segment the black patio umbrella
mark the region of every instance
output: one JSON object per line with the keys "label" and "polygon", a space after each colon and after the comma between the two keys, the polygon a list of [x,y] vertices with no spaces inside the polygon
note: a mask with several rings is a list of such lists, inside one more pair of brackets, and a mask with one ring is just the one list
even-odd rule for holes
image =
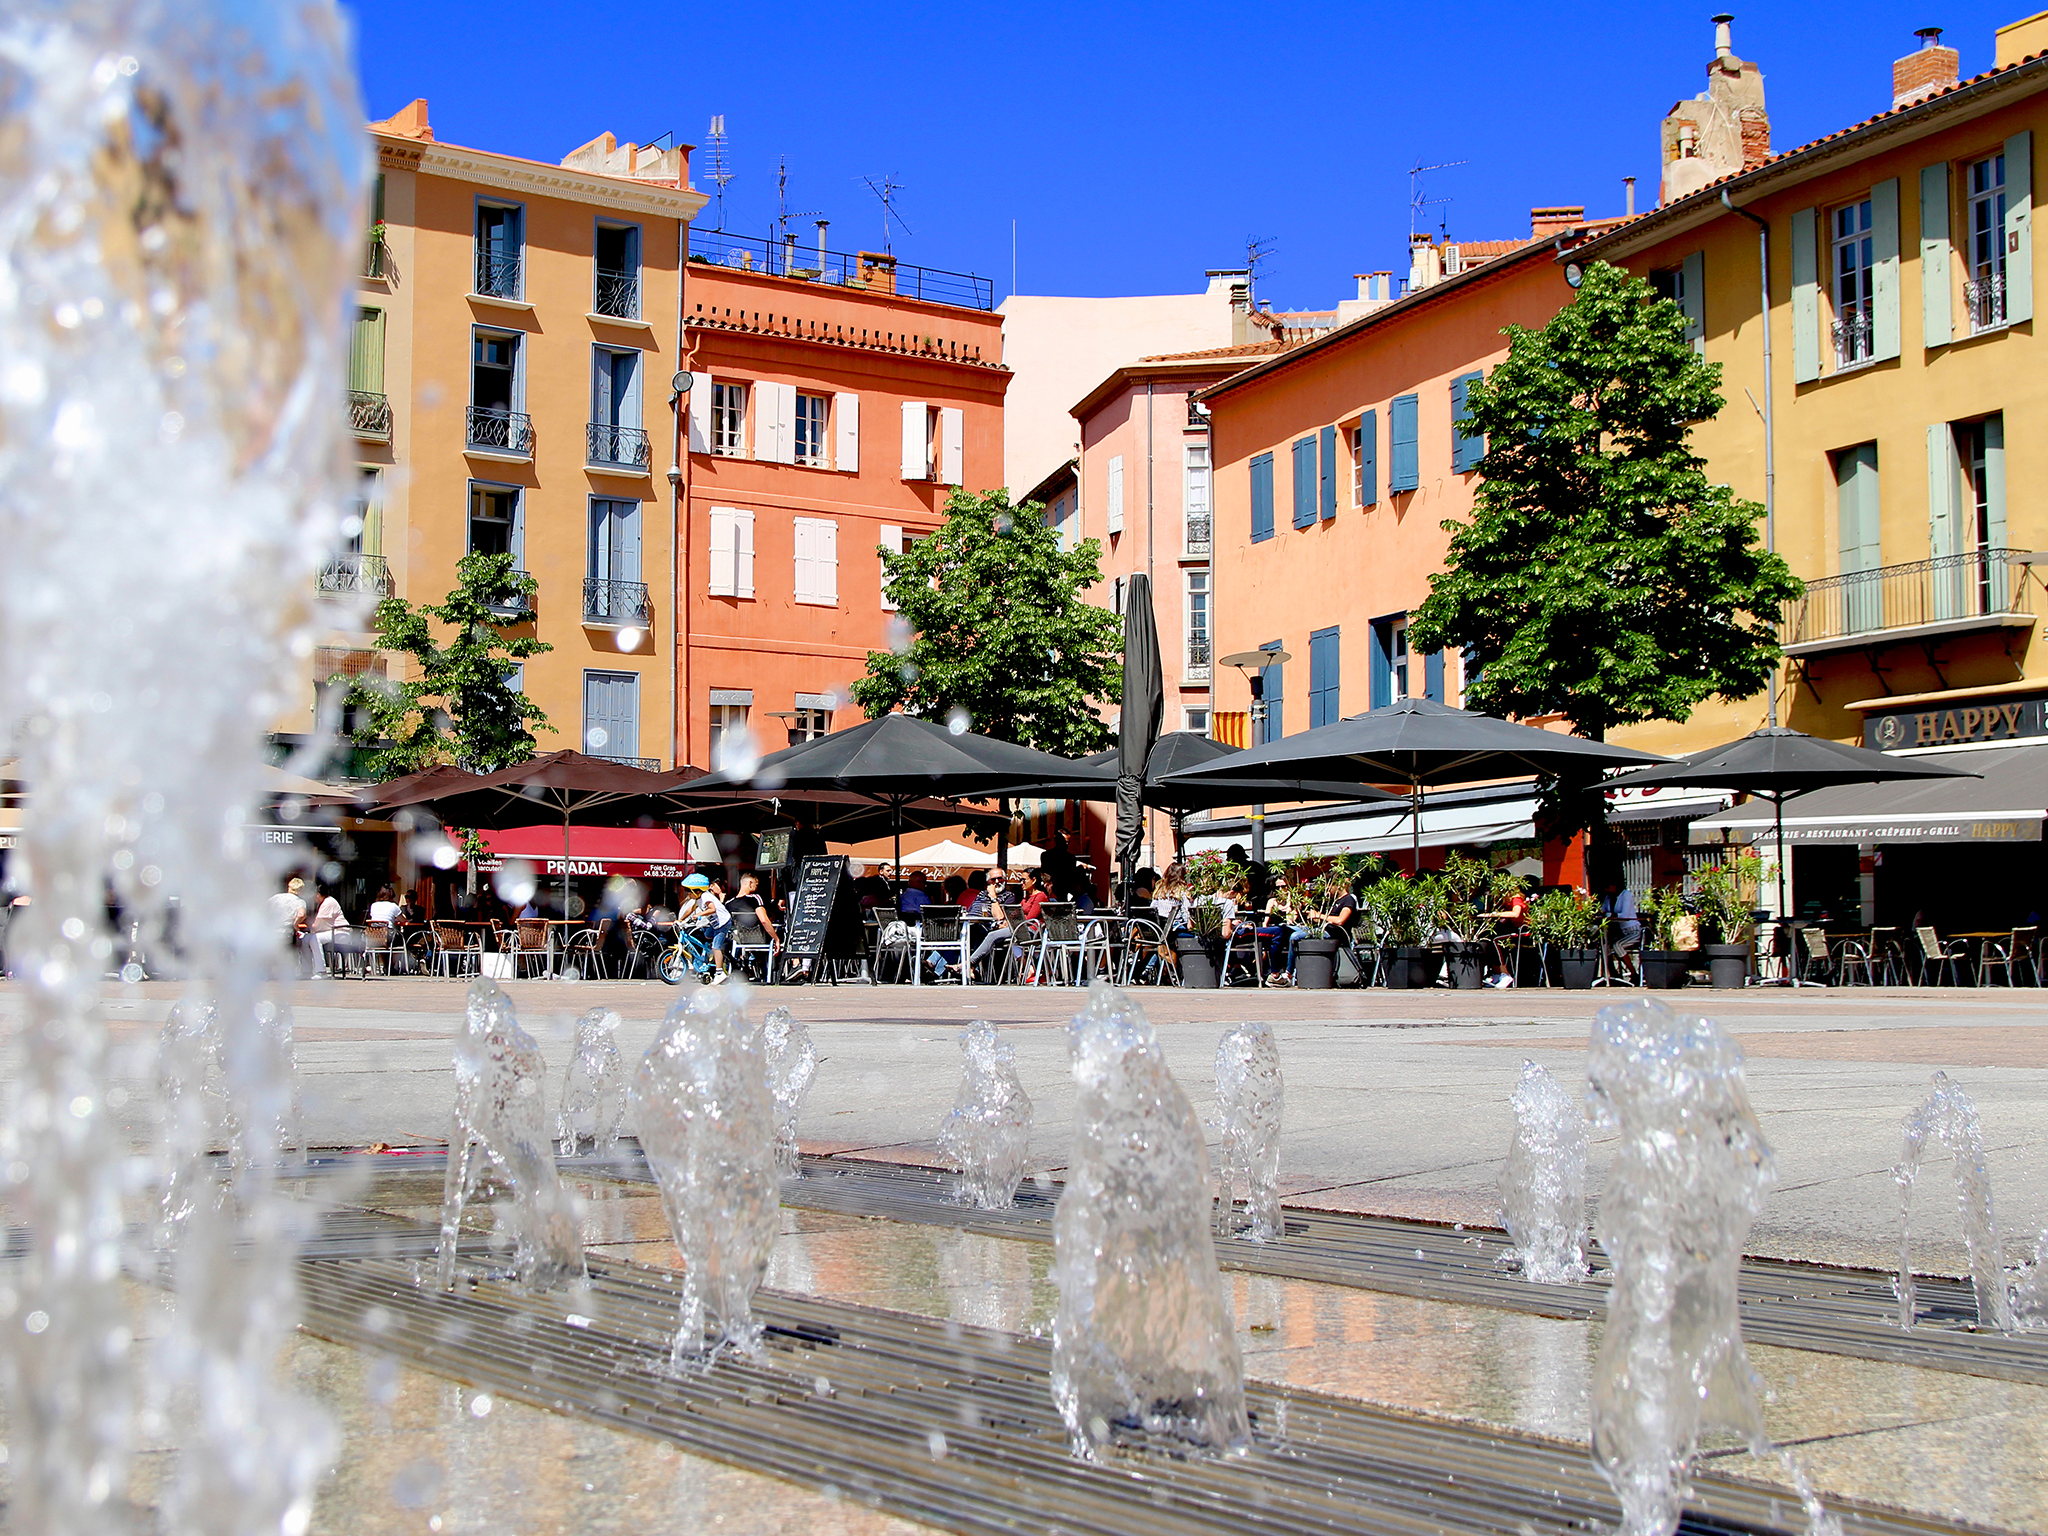
{"label": "black patio umbrella", "polygon": [[1818,789],[1847,784],[1935,778],[1982,777],[1962,770],[1818,738],[1784,727],[1766,727],[1734,741],[1690,754],[1664,765],[1636,770],[1608,779],[1601,788],[1693,786],[1737,790],[1771,800],[1775,809],[1776,845],[1778,849],[1778,912],[1786,915],[1786,885],[1783,834],[1783,802]]}
{"label": "black patio umbrella", "polygon": [[912,800],[895,809],[867,796],[849,792],[783,788],[771,794],[756,790],[709,791],[698,794],[693,783],[673,793],[672,798],[686,808],[676,813],[678,821],[716,831],[757,832],[771,826],[798,824],[834,842],[856,843],[891,834],[899,809],[902,828],[919,831],[964,828],[979,836],[992,836],[1006,825],[1009,819],[993,811],[982,811],[941,799]]}
{"label": "black patio umbrella", "polygon": [[1117,750],[1117,855],[1120,893],[1126,893],[1138,861],[1144,830],[1142,795],[1151,752],[1157,740],[1165,709],[1160,655],[1149,577],[1141,572],[1129,578],[1125,607],[1122,701]]}
{"label": "black patio umbrella", "polygon": [[903,809],[912,803],[932,798],[982,798],[1015,793],[1037,793],[1039,785],[1073,779],[1077,766],[1072,760],[909,715],[893,713],[765,756],[745,771],[723,770],[689,783],[677,797],[680,804],[716,791],[751,790],[764,795],[810,790],[841,791],[861,795],[891,810],[896,862],[900,871]]}
{"label": "black patio umbrella", "polygon": [[1407,783],[1414,812],[1413,857],[1419,870],[1419,829],[1425,788],[1509,778],[1522,774],[1593,773],[1607,767],[1668,762],[1655,754],[1526,726],[1424,700],[1411,698],[1169,775],[1169,783],[1201,783],[1255,773],[1299,785],[1341,783]]}
{"label": "black patio umbrella", "polygon": [[674,773],[656,772],[564,749],[483,776],[458,770],[430,770],[371,788],[361,798],[381,812],[414,805],[429,810],[444,825],[502,830],[562,823],[564,842],[563,913],[568,916],[571,819],[590,825],[625,826],[674,821],[678,807],[668,792],[699,774],[693,767]]}

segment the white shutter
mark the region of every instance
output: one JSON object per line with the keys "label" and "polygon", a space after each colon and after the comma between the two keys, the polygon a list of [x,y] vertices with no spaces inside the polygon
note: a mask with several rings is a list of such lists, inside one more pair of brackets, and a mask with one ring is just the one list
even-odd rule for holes
{"label": "white shutter", "polygon": [[2006,271],[2006,319],[2010,322],[2033,320],[2033,285],[2031,249],[2031,131],[2022,131],[2005,140],[2005,180],[2007,199],[2005,230],[2007,246]]}
{"label": "white shutter", "polygon": [[1124,460],[1122,455],[1111,456],[1108,467],[1106,522],[1107,533],[1119,534],[1124,529]]}
{"label": "white shutter", "polygon": [[755,514],[752,509],[740,509],[734,515],[734,592],[737,596],[751,598],[755,596],[754,577],[754,540]]}
{"label": "white shutter", "polygon": [[901,453],[901,478],[907,481],[923,481],[929,479],[928,450],[928,403],[919,401],[907,401],[902,404]]}
{"label": "white shutter", "polygon": [[1901,351],[1899,180],[1894,178],[1872,186],[1873,299],[1872,356],[1876,361],[1897,358]]}
{"label": "white shutter", "polygon": [[835,607],[838,602],[837,575],[838,564],[836,547],[837,525],[835,521],[821,520],[816,523],[815,554],[815,579],[818,601]]}
{"label": "white shutter", "polygon": [[709,591],[711,595],[737,595],[736,570],[736,524],[738,514],[732,508],[714,507],[710,509],[710,560]]}
{"label": "white shutter", "polygon": [[762,383],[757,390],[759,417],[757,444],[758,455],[772,463],[794,464],[794,448],[795,386],[786,384]]}
{"label": "white shutter", "polygon": [[[904,531],[901,526],[883,525],[880,530],[879,542],[883,549],[894,554],[900,554],[904,546]],[[881,574],[883,589],[880,599],[880,606],[885,611],[896,611],[897,605],[888,596],[886,590],[888,572],[885,564]]]}
{"label": "white shutter", "polygon": [[711,415],[713,382],[708,374],[698,374],[693,378],[691,391],[686,395],[688,423],[688,451],[692,453],[709,453],[711,449]]}
{"label": "white shutter", "polygon": [[1945,162],[1925,167],[1920,171],[1920,270],[1923,312],[1923,346],[1929,348],[1951,342],[1954,334],[1949,165]]}
{"label": "white shutter", "polygon": [[834,411],[836,438],[835,467],[839,472],[856,473],[859,467],[859,397],[857,393],[844,392],[834,395]]}
{"label": "white shutter", "polygon": [[945,407],[940,410],[941,464],[940,480],[945,484],[957,487],[964,485],[964,409]]}
{"label": "white shutter", "polygon": [[814,524],[812,519],[798,517],[792,523],[794,561],[793,576],[793,597],[797,603],[812,603],[816,602],[815,583]]}
{"label": "white shutter", "polygon": [[1808,207],[1793,214],[1791,226],[1791,300],[1793,340],[1793,374],[1795,383],[1810,382],[1820,377],[1820,323],[1816,210]]}

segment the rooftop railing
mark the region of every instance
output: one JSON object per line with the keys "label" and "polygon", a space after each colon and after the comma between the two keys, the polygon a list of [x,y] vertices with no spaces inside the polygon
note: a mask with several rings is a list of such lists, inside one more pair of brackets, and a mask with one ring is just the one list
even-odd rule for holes
{"label": "rooftop railing", "polygon": [[718,231],[690,231],[690,260],[854,290],[889,294],[941,304],[987,311],[994,309],[993,279],[901,262],[892,255],[869,252],[851,254],[807,249],[794,242],[779,242]]}
{"label": "rooftop railing", "polygon": [[1991,548],[1879,568],[1807,582],[1804,596],[1787,606],[1781,624],[1781,643],[1789,649],[1821,649],[1897,632],[1937,627],[1968,628],[1971,620],[2032,614],[2031,592],[2026,578],[2032,556],[2012,549]]}

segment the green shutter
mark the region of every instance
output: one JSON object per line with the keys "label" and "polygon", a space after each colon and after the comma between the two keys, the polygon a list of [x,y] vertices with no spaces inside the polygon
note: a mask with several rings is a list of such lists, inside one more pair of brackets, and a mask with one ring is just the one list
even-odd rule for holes
{"label": "green shutter", "polygon": [[1320,435],[1320,486],[1319,509],[1321,520],[1335,519],[1336,511],[1338,468],[1337,459],[1337,430],[1334,424],[1323,428]]}
{"label": "green shutter", "polygon": [[1925,167],[1920,171],[1920,274],[1923,320],[1923,346],[1930,348],[1953,341],[1954,319],[1949,165],[1945,162]]}
{"label": "green shutter", "polygon": [[1681,308],[1686,320],[1686,336],[1698,355],[1705,355],[1704,295],[1704,251],[1695,251],[1684,256],[1681,265]]}
{"label": "green shutter", "polygon": [[1797,211],[1791,219],[1791,303],[1794,382],[1801,383],[1817,380],[1820,375],[1820,307],[1819,302],[1816,210],[1810,208]]}
{"label": "green shutter", "polygon": [[1871,188],[1873,249],[1873,301],[1872,356],[1875,361],[1899,357],[1901,347],[1900,282],[1899,180],[1895,177]]}
{"label": "green shutter", "polygon": [[349,362],[349,389],[353,392],[384,394],[384,310],[375,308],[361,308],[351,334]]}
{"label": "green shutter", "polygon": [[2033,319],[2033,285],[2031,251],[2031,131],[2023,131],[2005,140],[2005,180],[2007,199],[2006,317],[2009,323]]}

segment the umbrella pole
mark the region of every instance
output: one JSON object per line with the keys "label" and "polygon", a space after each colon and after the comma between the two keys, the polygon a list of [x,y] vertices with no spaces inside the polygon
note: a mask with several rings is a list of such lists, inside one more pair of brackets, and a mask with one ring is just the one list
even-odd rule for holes
{"label": "umbrella pole", "polygon": [[1411,780],[1411,875],[1420,876],[1419,844],[1420,821],[1423,807],[1423,790],[1419,779]]}
{"label": "umbrella pole", "polygon": [[902,801],[892,801],[892,828],[894,848],[894,887],[899,909],[904,884],[901,867],[901,819]]}
{"label": "umbrella pole", "polygon": [[564,809],[564,859],[563,882],[563,915],[565,922],[572,916],[569,909],[570,893],[570,870],[571,866],[570,851],[570,808],[565,804]]}

